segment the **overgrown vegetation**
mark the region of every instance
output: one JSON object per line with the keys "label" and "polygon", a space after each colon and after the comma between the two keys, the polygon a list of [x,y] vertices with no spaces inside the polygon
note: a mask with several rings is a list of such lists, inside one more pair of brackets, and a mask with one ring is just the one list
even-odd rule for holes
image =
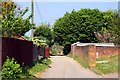
{"label": "overgrown vegetation", "polygon": [[[103,27],[100,31],[97,32],[95,32],[95,35],[100,42],[108,43],[110,42],[116,44],[116,45],[120,45],[120,41],[119,41],[120,40],[120,11],[117,11],[117,10],[111,11],[112,12],[112,16],[109,24],[110,24],[110,26],[109,29]],[[110,11],[109,11],[110,12]]]}
{"label": "overgrown vegetation", "polygon": [[50,51],[51,49],[51,54],[55,55],[59,54],[58,55],[60,54],[61,56],[63,53],[63,47],[58,44],[59,43],[54,43],[54,45],[52,45]]}
{"label": "overgrown vegetation", "polygon": [[103,28],[107,30],[108,30],[113,26],[112,21],[113,21],[112,19],[113,15],[114,15],[112,11],[108,10],[110,11],[103,12],[97,9],[82,9],[78,11],[73,10],[69,13],[70,12],[66,12],[63,17],[59,18],[54,24],[53,31],[54,29],[54,37],[55,35],[54,41],[59,43],[60,45],[64,46],[64,52],[65,54],[69,53],[70,49],[70,44],[75,43],[73,42],[77,42],[79,41],[85,43],[100,42],[96,37],[94,33],[95,32],[101,31],[102,29]]}
{"label": "overgrown vegetation", "polygon": [[34,78],[34,76],[30,75],[27,70],[27,69],[20,66],[21,65],[17,63],[14,58],[11,59],[7,57],[7,58],[2,67],[2,79],[13,79],[26,78]]}
{"label": "overgrown vegetation", "polygon": [[29,73],[33,75],[37,73],[37,72],[41,72],[45,70],[45,69],[49,67],[49,65],[51,62],[51,60],[49,59],[40,59],[30,67],[28,69]]}
{"label": "overgrown vegetation", "polygon": [[42,38],[41,39],[37,37],[34,37],[33,42],[33,43],[37,45],[37,47],[48,47],[48,45],[46,39]]}
{"label": "overgrown vegetation", "polygon": [[20,36],[18,35],[24,36],[24,34],[32,28],[33,24],[31,24],[29,20],[31,19],[32,15],[29,16],[25,19],[23,19],[23,16],[28,12],[28,8],[24,9],[26,10],[21,10],[15,3],[9,0],[8,2],[0,2],[2,3],[2,7],[0,7],[0,8],[2,11],[0,19],[2,19],[0,26],[0,32],[2,32],[2,37],[9,37]]}
{"label": "overgrown vegetation", "polygon": [[113,42],[118,45],[120,45],[120,10],[118,11],[114,11],[113,24],[114,26],[111,27],[110,31],[112,39],[112,43]]}
{"label": "overgrown vegetation", "polygon": [[38,38],[39,40],[43,40],[47,42],[46,43],[50,48],[53,44],[53,34],[51,29],[48,25],[50,24],[43,24],[43,22],[40,26],[35,29],[34,36]]}
{"label": "overgrown vegetation", "polygon": [[[120,68],[118,67],[118,58],[120,58],[120,56],[119,57],[117,55],[110,55],[110,57],[107,56],[103,56],[103,57],[96,59],[96,62],[98,61],[101,61],[100,63],[96,63],[96,67],[92,69],[91,70],[101,75],[103,75],[108,73],[112,73],[112,72],[118,72],[118,68],[119,68],[120,71]],[[86,68],[89,68],[89,65],[87,64],[87,62],[79,57],[78,56],[74,56],[74,60],[76,60],[77,62],[80,63],[82,66]],[[73,58],[73,55],[71,53],[67,56]],[[102,61],[104,61],[102,62]],[[104,62],[105,61],[105,62]]]}
{"label": "overgrown vegetation", "polygon": [[82,65],[83,67],[88,68],[89,68],[89,66],[88,62],[83,59],[82,59],[78,56],[73,56],[72,53],[68,54],[67,56],[72,58]]}
{"label": "overgrown vegetation", "polygon": [[51,63],[50,59],[40,59],[35,63],[30,66],[26,67],[22,66],[16,62],[14,58],[10,59],[11,58],[7,58],[2,67],[2,79],[14,79],[29,78],[36,78],[34,75],[35,73],[44,71],[47,67],[48,68],[50,63]]}
{"label": "overgrown vegetation", "polygon": [[[109,59],[108,58],[107,56],[102,57],[99,59],[96,60],[99,61],[106,61],[107,59],[108,62],[97,63],[95,68],[92,70],[99,74],[105,74],[114,72],[118,72],[118,56],[111,55]],[[120,59],[120,56],[119,57]]]}

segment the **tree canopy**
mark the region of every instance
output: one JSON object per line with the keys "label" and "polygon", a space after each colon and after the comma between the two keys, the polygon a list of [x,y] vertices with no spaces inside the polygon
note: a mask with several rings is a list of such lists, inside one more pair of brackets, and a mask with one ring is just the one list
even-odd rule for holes
{"label": "tree canopy", "polygon": [[114,11],[113,22],[112,21],[113,26],[111,27],[109,32],[111,33],[111,41],[118,45],[120,45],[120,11],[116,11],[118,10]]}
{"label": "tree canopy", "polygon": [[31,29],[32,25],[29,20],[31,20],[29,19],[33,16],[31,15],[29,16],[25,19],[23,19],[23,16],[26,15],[24,14],[28,12],[28,8],[27,8],[24,10],[22,10],[18,7],[17,6],[14,2],[2,2],[2,18],[1,16],[2,20],[0,26],[0,31],[2,31],[2,36],[6,37],[10,37],[18,35],[22,35],[23,36],[27,31]]}
{"label": "tree canopy", "polygon": [[94,32],[98,32],[99,31],[103,28],[108,29],[112,26],[111,22],[113,14],[111,11],[108,11],[104,12],[100,11],[97,9],[82,9],[78,11],[72,10],[71,13],[66,12],[63,17],[62,17],[57,20],[56,21],[53,28],[55,37],[55,42],[57,42],[61,45],[68,47],[68,46],[65,45],[70,45],[72,43],[77,42],[79,41],[84,43],[99,42],[99,41],[96,37],[94,33]]}
{"label": "tree canopy", "polygon": [[50,47],[52,45],[53,41],[52,33],[51,28],[47,25],[49,24],[43,24],[43,22],[40,26],[35,29],[34,36],[39,38],[41,40],[46,40],[47,43]]}

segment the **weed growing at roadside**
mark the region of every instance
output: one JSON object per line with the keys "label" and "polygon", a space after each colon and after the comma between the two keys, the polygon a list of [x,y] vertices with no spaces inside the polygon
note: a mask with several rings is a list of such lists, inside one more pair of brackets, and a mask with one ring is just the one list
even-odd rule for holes
{"label": "weed growing at roadside", "polygon": [[34,74],[38,72],[42,72],[44,70],[48,67],[50,66],[48,65],[52,62],[51,61],[50,59],[44,59],[42,60],[40,59],[34,64],[35,65],[30,68],[28,68],[28,70],[30,74]]}

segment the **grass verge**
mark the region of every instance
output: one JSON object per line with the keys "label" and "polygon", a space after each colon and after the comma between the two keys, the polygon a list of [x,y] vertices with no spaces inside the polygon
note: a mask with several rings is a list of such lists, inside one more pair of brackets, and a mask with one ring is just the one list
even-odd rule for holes
{"label": "grass verge", "polygon": [[[97,61],[95,62],[100,61],[104,61],[101,63],[97,63],[96,62],[96,67],[92,69],[91,70],[98,74],[103,75],[109,73],[118,72],[118,67],[120,71],[120,68],[118,66],[118,58],[120,58],[120,56],[114,55],[110,55],[109,59],[108,56],[104,56],[95,60]],[[81,57],[74,56],[74,60],[75,60],[83,66],[83,67],[88,68],[89,68],[89,65],[88,64],[85,60],[81,59],[79,58]],[[73,56],[71,53],[66,56],[73,58]],[[106,61],[108,62],[103,62]]]}
{"label": "grass verge", "polygon": [[[105,74],[109,73],[118,72],[118,56],[116,55],[117,56],[111,55],[109,59],[106,59],[109,57],[105,56],[100,58],[95,61],[107,61],[105,60],[109,61],[106,63],[102,62],[104,63],[96,63],[96,67],[93,69],[92,70],[97,73],[100,74],[104,75]],[[120,59],[120,56],[119,57]]]}
{"label": "grass verge", "polygon": [[28,69],[29,73],[33,75],[37,73],[37,72],[41,72],[45,70],[45,69],[49,67],[49,64],[51,64],[51,60],[49,59],[40,59],[30,67]]}
{"label": "grass verge", "polygon": [[[83,66],[83,67],[88,68],[89,68],[89,67],[88,63],[84,60],[77,56],[74,56],[74,60],[75,60]],[[73,58],[73,55],[71,53],[67,55],[68,57]]]}

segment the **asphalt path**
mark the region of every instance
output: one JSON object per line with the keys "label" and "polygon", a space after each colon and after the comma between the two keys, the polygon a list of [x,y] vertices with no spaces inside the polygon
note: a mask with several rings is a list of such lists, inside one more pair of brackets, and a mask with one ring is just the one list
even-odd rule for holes
{"label": "asphalt path", "polygon": [[51,56],[51,58],[50,58],[52,62],[49,68],[42,73],[42,74],[40,73],[36,74],[36,77],[39,78],[118,78],[118,73],[112,73],[102,76],[97,74],[92,71],[81,66],[81,65],[71,58],[64,56]]}
{"label": "asphalt path", "polygon": [[37,74],[37,77],[40,78],[118,78],[118,75],[116,73],[112,74],[110,74],[103,76],[99,75],[95,73],[90,70],[83,67],[81,65],[71,58],[64,56],[51,56],[51,60],[52,62],[50,66],[50,68],[49,68],[44,72],[41,74]]}

